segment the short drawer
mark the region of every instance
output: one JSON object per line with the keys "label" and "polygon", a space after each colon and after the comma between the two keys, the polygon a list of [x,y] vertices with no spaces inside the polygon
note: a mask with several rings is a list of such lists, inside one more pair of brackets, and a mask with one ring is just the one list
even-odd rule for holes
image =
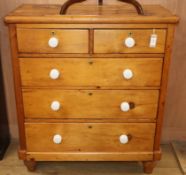
{"label": "short drawer", "polygon": [[[162,29],[157,29],[154,31],[157,36],[157,42],[156,47],[151,48],[149,44],[150,44],[150,40],[152,33],[153,35],[153,30],[149,29],[139,29],[137,30],[130,29],[126,30],[95,30],[94,33],[94,52],[97,53],[164,53],[165,48],[166,30]],[[130,45],[132,41],[128,40],[125,40],[129,37],[132,37],[134,40],[134,46]],[[126,45],[125,41],[128,41],[129,45]]]}
{"label": "short drawer", "polygon": [[152,119],[156,118],[158,100],[159,94],[159,90],[72,90],[50,89],[23,89],[23,97],[25,116],[27,118],[100,118],[127,119],[125,118],[132,119]]}
{"label": "short drawer", "polygon": [[114,58],[115,59],[109,58],[92,59],[68,58],[20,58],[20,68],[21,74],[22,86],[51,86],[74,87],[100,87],[125,87],[129,88],[136,87],[156,87],[160,86],[161,75],[162,71],[162,63],[163,59],[159,58],[134,58],[130,59]]}
{"label": "short drawer", "polygon": [[28,152],[83,152],[125,152],[152,152],[153,148],[155,129],[155,123],[124,123],[120,124],[106,123],[67,123],[63,124],[57,123],[25,123],[26,135],[26,146]]}
{"label": "short drawer", "polygon": [[19,28],[18,27],[17,32],[18,52],[31,53],[88,53],[88,30],[80,30],[76,29],[72,30],[62,29],[61,30],[57,29],[25,29]]}

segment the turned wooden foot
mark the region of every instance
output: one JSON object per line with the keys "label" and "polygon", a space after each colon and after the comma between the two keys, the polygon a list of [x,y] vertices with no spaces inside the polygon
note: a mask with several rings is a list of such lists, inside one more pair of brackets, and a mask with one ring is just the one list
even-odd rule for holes
{"label": "turned wooden foot", "polygon": [[153,172],[154,166],[155,168],[156,162],[154,161],[145,161],[147,162],[143,162],[143,166],[144,172],[145,173],[149,174]]}
{"label": "turned wooden foot", "polygon": [[35,171],[36,167],[36,161],[34,160],[25,160],[24,163],[28,170],[28,171],[32,171],[31,172]]}

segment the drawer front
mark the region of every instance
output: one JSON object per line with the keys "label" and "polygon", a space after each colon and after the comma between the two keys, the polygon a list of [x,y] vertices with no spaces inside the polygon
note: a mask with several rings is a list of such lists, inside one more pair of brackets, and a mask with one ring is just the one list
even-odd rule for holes
{"label": "drawer front", "polygon": [[58,123],[25,123],[26,135],[26,141],[27,151],[32,152],[127,152],[148,152],[153,151],[153,147],[155,128],[155,124],[151,123],[138,123],[140,124],[132,123],[113,124],[109,123],[68,123],[62,124]]}
{"label": "drawer front", "polygon": [[[125,87],[156,87],[160,86],[161,75],[162,69],[162,58],[143,58],[121,59],[118,58],[114,59],[90,59],[92,60],[84,59],[79,59],[72,58],[68,59],[56,58],[20,58],[20,66],[21,72],[22,86],[65,86],[69,87],[71,86],[75,87],[82,86],[90,86],[95,87],[99,86],[104,87],[104,86]],[[52,73],[54,70],[58,71],[58,76],[55,80]],[[127,78],[127,71],[132,72],[132,76]]]}
{"label": "drawer front", "polygon": [[61,29],[63,30],[51,29],[26,29],[18,28],[17,31],[18,50],[19,52],[32,53],[88,53],[88,30],[69,30]]}
{"label": "drawer front", "polygon": [[152,118],[156,118],[158,98],[159,94],[159,90],[72,90],[50,89],[24,89],[23,92],[24,109],[26,118],[106,118],[123,119],[130,118],[128,119]]}
{"label": "drawer front", "polygon": [[[164,53],[165,45],[166,34],[166,30],[160,29],[155,30],[155,34],[157,35],[157,43],[156,47],[152,48],[149,46],[150,42],[151,35],[153,34],[153,30],[147,29],[148,30],[140,29],[136,30],[130,29],[132,30],[95,30],[94,35],[94,52],[97,53]],[[135,41],[135,45],[134,46],[130,48],[126,46],[125,42],[128,37],[132,37]],[[129,40],[129,44],[131,43]]]}

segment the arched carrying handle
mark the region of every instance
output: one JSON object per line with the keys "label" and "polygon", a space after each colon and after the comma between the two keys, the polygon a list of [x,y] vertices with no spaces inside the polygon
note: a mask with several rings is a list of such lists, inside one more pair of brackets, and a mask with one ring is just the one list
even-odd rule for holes
{"label": "arched carrying handle", "polygon": [[117,0],[119,1],[131,4],[135,7],[139,15],[144,15],[144,13],[143,9],[141,5],[138,1],[134,0]]}
{"label": "arched carrying handle", "polygon": [[[61,15],[66,14],[67,9],[73,4],[78,3],[85,1],[87,0],[68,0],[62,5],[60,13]],[[125,3],[127,3],[132,4],[136,9],[139,15],[144,15],[144,13],[143,9],[141,5],[138,1],[134,0],[117,0]],[[98,0],[99,5],[103,5],[103,0]]]}

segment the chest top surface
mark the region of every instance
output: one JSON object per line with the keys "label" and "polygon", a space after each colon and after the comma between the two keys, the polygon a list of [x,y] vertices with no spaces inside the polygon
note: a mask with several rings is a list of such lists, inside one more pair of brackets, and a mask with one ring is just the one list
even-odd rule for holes
{"label": "chest top surface", "polygon": [[5,19],[5,23],[145,23],[178,23],[178,17],[170,12],[162,6],[158,5],[143,5],[144,15],[138,15],[138,14],[133,6],[127,4],[121,5],[102,5],[102,6],[87,4],[75,4],[69,7],[65,15],[60,15],[61,5],[40,5],[24,4],[19,7],[15,10],[10,13]]}

